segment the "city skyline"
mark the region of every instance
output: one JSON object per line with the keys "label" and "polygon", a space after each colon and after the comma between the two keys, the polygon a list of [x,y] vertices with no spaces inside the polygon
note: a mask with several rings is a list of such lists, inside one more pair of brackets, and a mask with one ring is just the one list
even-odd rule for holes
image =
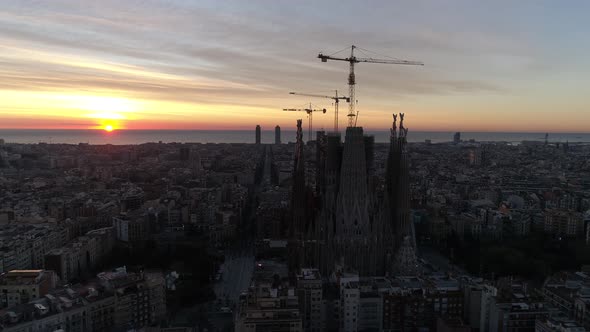
{"label": "city skyline", "polygon": [[[358,125],[375,130],[387,130],[392,112],[406,112],[415,131],[587,132],[589,118],[584,101],[588,86],[580,78],[590,71],[585,55],[589,49],[581,42],[589,26],[584,17],[588,4],[584,2],[570,2],[566,5],[549,2],[496,2],[487,4],[458,1],[448,4],[429,2],[376,2],[371,6],[327,2],[320,5],[311,2],[291,3],[192,2],[179,0],[165,3],[144,1],[85,3],[58,1],[47,3],[20,1],[5,2],[0,17],[0,72],[4,78],[0,87],[0,128],[104,129],[109,125],[116,129],[250,129],[255,126],[293,128],[296,119],[304,114],[281,113],[282,108],[298,107],[309,103],[309,98],[288,95],[289,91],[328,94],[334,89],[346,95],[347,65],[340,63],[320,63],[317,53],[331,54],[353,44],[386,56],[423,61],[427,66],[418,68],[358,64],[357,72]],[[329,113],[314,118],[314,128],[331,129],[333,120],[333,107],[328,101],[312,100],[316,104],[327,109]],[[344,128],[345,120],[341,115],[340,124]]]}
{"label": "city skyline", "polygon": [[1,332],[89,331],[384,332],[396,331],[473,332],[590,331],[590,118],[587,105],[590,44],[585,43],[590,2],[427,0],[322,1],[108,0],[5,0],[0,11],[0,306]]}

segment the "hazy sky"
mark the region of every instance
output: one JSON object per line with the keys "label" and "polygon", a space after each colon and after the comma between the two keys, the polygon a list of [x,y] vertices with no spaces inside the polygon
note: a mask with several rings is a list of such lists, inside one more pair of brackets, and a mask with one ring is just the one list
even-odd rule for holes
{"label": "hazy sky", "polygon": [[[270,1],[219,1],[57,0],[45,1],[3,0],[0,5],[0,128],[94,128],[111,124],[118,128],[193,128],[197,129],[252,128],[258,123],[267,129],[277,124],[289,129],[302,114],[280,111],[284,108],[302,107],[311,101],[318,107],[327,107],[329,114],[315,114],[314,127],[331,129],[333,121],[331,101],[288,95],[289,91],[329,94],[336,88],[342,95],[347,93],[348,64],[343,62],[321,63],[317,57],[319,51],[330,54],[353,44],[386,56],[423,61],[424,67],[361,63],[357,65],[358,124],[375,129],[389,128],[392,112],[406,112],[406,124],[414,130],[590,132],[590,38],[590,1]],[[341,127],[345,124],[346,104],[341,104]]]}

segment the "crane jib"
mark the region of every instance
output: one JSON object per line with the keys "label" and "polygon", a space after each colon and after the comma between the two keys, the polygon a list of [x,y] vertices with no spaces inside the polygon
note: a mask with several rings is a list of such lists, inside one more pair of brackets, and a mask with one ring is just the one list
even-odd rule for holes
{"label": "crane jib", "polygon": [[[342,58],[335,57],[321,53],[318,54],[318,58],[320,58],[322,62],[327,62],[328,59],[349,62],[350,65],[348,78],[349,92],[348,100],[349,104],[349,127],[356,127],[356,122],[358,119],[358,109],[355,113],[355,104],[357,101],[355,98],[355,84],[356,84],[354,72],[354,64],[359,62],[370,63],[392,64],[411,65],[425,65],[421,62],[395,59],[394,58],[388,59],[361,58],[357,58],[353,52],[357,47],[353,45],[351,48],[350,57]],[[333,54],[342,52],[339,51]]]}

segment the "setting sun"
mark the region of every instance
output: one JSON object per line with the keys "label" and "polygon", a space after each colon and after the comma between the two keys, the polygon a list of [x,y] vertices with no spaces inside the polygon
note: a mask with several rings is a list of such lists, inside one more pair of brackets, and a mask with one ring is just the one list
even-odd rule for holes
{"label": "setting sun", "polygon": [[112,132],[114,129],[114,127],[113,126],[109,124],[110,125],[106,125],[104,128],[104,130],[108,132]]}

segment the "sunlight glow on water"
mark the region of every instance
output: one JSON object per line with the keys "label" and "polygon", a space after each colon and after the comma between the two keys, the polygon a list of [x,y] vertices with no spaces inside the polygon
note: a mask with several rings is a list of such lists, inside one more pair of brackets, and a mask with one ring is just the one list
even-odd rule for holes
{"label": "sunlight glow on water", "polygon": [[[0,130],[0,137],[8,143],[63,143],[76,144],[80,143],[101,144],[137,144],[162,141],[166,143],[175,142],[214,143],[255,143],[255,131],[238,130],[234,131],[178,130],[120,130],[116,129],[107,133],[104,129],[98,130],[20,130],[12,129]],[[543,141],[545,133],[506,133],[484,132],[462,132],[460,137],[464,140],[474,139],[478,141],[504,141],[516,143],[524,140]],[[411,142],[423,142],[428,138],[434,143],[452,141],[454,132],[430,132],[410,131],[407,138]],[[590,142],[590,133],[549,133],[549,142]],[[368,131],[367,134],[375,136],[375,141],[379,143],[385,143],[389,141],[389,131]],[[282,143],[295,142],[295,131],[282,131],[281,135]],[[262,143],[274,143],[274,131],[266,131],[262,130]]]}

